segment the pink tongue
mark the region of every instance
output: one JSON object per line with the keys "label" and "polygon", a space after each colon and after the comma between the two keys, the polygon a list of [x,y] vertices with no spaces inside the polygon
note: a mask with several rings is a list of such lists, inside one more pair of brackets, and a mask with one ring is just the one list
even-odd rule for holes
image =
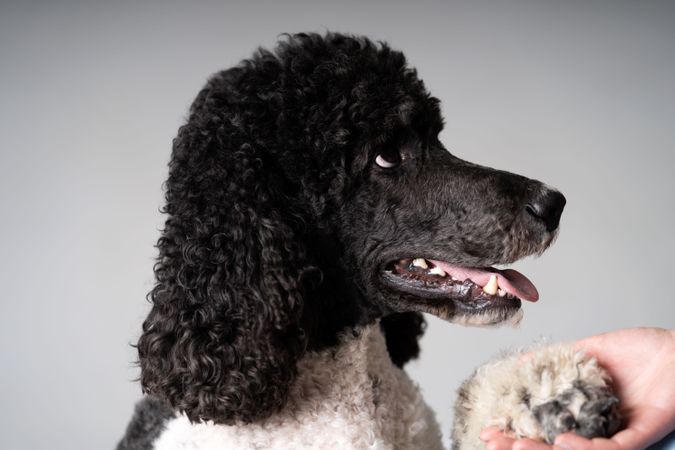
{"label": "pink tongue", "polygon": [[521,299],[534,302],[538,300],[539,296],[536,288],[530,280],[522,274],[515,270],[511,269],[500,270],[492,268],[488,270],[456,266],[450,264],[446,262],[441,261],[429,260],[434,264],[459,281],[463,281],[469,279],[481,287],[486,286],[492,274],[497,275],[499,288],[512,295]]}

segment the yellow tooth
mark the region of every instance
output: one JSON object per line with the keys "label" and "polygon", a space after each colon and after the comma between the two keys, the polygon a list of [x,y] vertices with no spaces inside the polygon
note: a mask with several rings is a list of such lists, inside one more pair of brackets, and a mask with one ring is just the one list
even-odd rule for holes
{"label": "yellow tooth", "polygon": [[428,269],[428,266],[426,260],[422,258],[417,258],[412,261],[413,266],[420,267],[418,268]]}
{"label": "yellow tooth", "polygon": [[440,267],[436,266],[434,266],[434,267],[430,269],[428,273],[433,275],[437,275],[443,277],[447,276],[446,275],[446,274]]}
{"label": "yellow tooth", "polygon": [[483,287],[483,292],[484,292],[490,295],[494,295],[497,294],[499,287],[498,288],[498,283],[497,276],[493,274],[490,278],[489,281],[486,286]]}

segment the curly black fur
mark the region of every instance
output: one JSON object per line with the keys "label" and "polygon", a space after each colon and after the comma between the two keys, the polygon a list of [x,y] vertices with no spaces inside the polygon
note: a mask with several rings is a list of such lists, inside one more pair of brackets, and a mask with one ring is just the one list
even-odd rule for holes
{"label": "curly black fur", "polygon": [[[198,95],[174,142],[166,193],[166,224],[158,244],[159,256],[155,269],[157,284],[149,295],[153,305],[138,344],[143,388],[195,420],[210,419],[218,423],[252,422],[269,416],[283,406],[296,373],[296,363],[306,352],[336,345],[339,333],[381,318],[392,360],[400,366],[419,353],[417,341],[425,325],[419,311],[438,312],[438,301],[422,301],[382,285],[378,275],[387,260],[407,255],[435,241],[435,252],[460,263],[485,264],[543,250],[545,230],[522,214],[524,201],[542,188],[540,183],[467,163],[450,155],[437,140],[442,124],[438,100],[430,96],[401,53],[363,38],[328,33],[324,36],[303,33],[287,37],[273,53],[262,49],[236,67],[215,74]],[[378,153],[401,161],[394,170],[383,170],[373,163]],[[447,317],[453,304],[447,301],[442,316]]]}
{"label": "curly black fur", "polygon": [[380,324],[385,333],[386,342],[389,355],[393,363],[399,367],[403,367],[410,359],[417,358],[420,350],[418,340],[423,335],[426,324],[421,314],[414,312],[406,312],[404,313],[396,313],[390,314],[381,319]]}

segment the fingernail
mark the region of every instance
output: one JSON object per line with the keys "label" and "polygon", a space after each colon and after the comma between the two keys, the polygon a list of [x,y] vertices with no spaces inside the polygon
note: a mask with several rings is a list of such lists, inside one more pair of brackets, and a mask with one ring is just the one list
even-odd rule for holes
{"label": "fingernail", "polygon": [[568,443],[562,442],[554,445],[553,448],[555,450],[573,450],[571,446],[570,447]]}

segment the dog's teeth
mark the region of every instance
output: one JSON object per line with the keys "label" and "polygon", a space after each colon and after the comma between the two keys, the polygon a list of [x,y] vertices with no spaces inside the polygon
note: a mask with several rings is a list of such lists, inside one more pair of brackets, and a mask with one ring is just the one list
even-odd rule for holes
{"label": "dog's teeth", "polygon": [[498,292],[498,283],[497,276],[493,274],[490,278],[489,281],[486,286],[483,287],[483,292],[484,292],[490,295],[496,295]]}
{"label": "dog's teeth", "polygon": [[504,290],[500,289],[498,289],[498,295],[499,297],[503,297],[507,294],[506,293]]}
{"label": "dog's teeth", "polygon": [[412,261],[413,266],[425,269],[428,269],[428,266],[426,260],[422,258],[417,258]]}
{"label": "dog's teeth", "polygon": [[428,273],[432,275],[437,275],[443,277],[447,276],[446,275],[446,273],[440,267],[436,266],[435,266],[429,270]]}

